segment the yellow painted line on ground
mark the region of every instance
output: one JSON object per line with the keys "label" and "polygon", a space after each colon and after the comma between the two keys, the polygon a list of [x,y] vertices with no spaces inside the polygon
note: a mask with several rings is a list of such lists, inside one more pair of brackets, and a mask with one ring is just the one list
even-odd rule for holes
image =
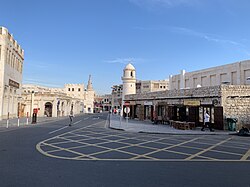
{"label": "yellow painted line on ground", "polygon": [[243,157],[239,160],[243,161],[245,161],[249,158],[247,157],[250,157],[250,149],[246,152],[245,156],[244,154]]}
{"label": "yellow painted line on ground", "polygon": [[[73,142],[87,145],[88,146],[93,146],[102,148],[106,150],[90,154],[88,155],[90,156],[112,151],[116,151],[131,155],[135,156],[139,156],[142,157],[138,154],[134,153],[125,151],[119,149],[130,148],[128,147],[138,146],[144,148],[150,149],[152,150],[157,148],[153,148],[139,145],[142,144],[157,141],[165,138],[158,139],[154,140],[146,141],[144,140],[143,142],[136,144],[130,144],[125,142],[123,143],[128,145],[126,146],[120,147],[115,149],[102,146],[100,145],[104,143],[103,142],[96,144],[91,144],[83,141],[75,140],[67,139],[69,138],[59,137],[62,139],[68,140],[64,142],[66,143]],[[114,142],[120,142],[118,141],[124,140],[128,140],[132,138],[127,137],[129,138],[124,139],[124,138],[119,139]],[[146,156],[142,156],[149,159],[158,160],[158,159],[152,157]],[[112,140],[107,140],[107,143],[113,143],[114,141]],[[102,139],[97,137],[98,138],[91,138],[88,140],[95,139]],[[55,151],[47,151],[50,152],[50,153],[58,151],[58,150]],[[76,157],[78,158],[82,157],[86,157],[85,155],[83,156]],[[67,149],[72,149],[75,147],[71,147]],[[80,146],[78,147],[82,147],[84,146]],[[110,136],[115,136],[113,135],[112,135]],[[71,134],[73,134],[72,132]],[[78,135],[77,133],[76,135]]]}
{"label": "yellow painted line on ground", "polygon": [[[84,160],[88,161],[91,160],[114,161],[187,161],[183,159],[159,159],[148,156],[147,155],[158,152],[164,150],[166,151],[184,155],[191,155],[185,153],[168,150],[169,148],[177,147],[182,145],[196,140],[201,137],[196,138],[176,144],[157,142],[163,140],[168,140],[181,141],[183,140],[178,140],[173,137],[166,138],[166,137],[161,138],[153,140],[144,140],[136,137],[136,135],[133,137],[124,137],[118,135],[123,135],[126,133],[113,134],[113,135],[107,135],[106,131],[100,132],[91,131],[90,127],[99,124],[103,122],[99,122],[97,123],[62,134],[43,141],[36,145],[38,151],[47,156],[56,158],[74,160]],[[94,157],[94,155],[111,151],[116,151],[126,153],[124,154],[134,155],[135,157],[128,159],[101,159]],[[64,148],[53,146],[56,142],[51,144],[43,143],[54,138],[59,138],[68,140],[64,143],[74,142],[86,145],[72,147],[68,148]],[[93,146],[100,147],[106,149],[106,150],[90,154],[84,154],[70,150],[76,148],[86,147],[87,146]],[[140,155],[138,154],[125,151],[118,149],[128,148],[132,146],[136,146],[149,149],[155,149],[155,151]],[[91,135],[84,135],[86,139],[75,140],[67,139],[71,137],[82,136],[79,134],[75,134],[78,132],[88,132],[96,134],[106,135],[108,136],[100,137],[91,137]],[[76,157],[66,157],[53,155],[49,154],[57,151],[68,151],[80,155]],[[170,147],[159,149],[153,147],[149,147],[141,145],[142,144],[150,143],[154,142],[166,145],[171,145]],[[100,144],[107,143],[114,143],[112,142],[122,143],[128,146],[119,147],[115,149],[101,146]],[[201,162],[206,161],[240,161],[238,160],[220,160],[203,156],[198,156],[207,160],[199,159],[194,159],[190,161],[197,161]],[[41,143],[47,144],[47,146],[51,146],[57,149],[45,152],[40,148],[44,146]],[[96,139],[104,140],[106,142],[102,142],[95,144],[90,144],[83,141],[86,140],[93,140]],[[142,141],[141,143],[133,144],[128,143],[119,141],[125,140],[129,140],[131,139]],[[122,139],[114,140],[109,140],[104,138],[113,137],[111,136],[119,137]],[[72,134],[72,136],[65,138],[59,137],[67,134]],[[201,148],[191,147],[187,146],[181,146],[196,149],[203,149]],[[125,132],[129,135],[133,135],[135,133],[129,133]],[[154,136],[144,136],[149,137],[155,138]],[[245,159],[250,155],[246,154]],[[225,142],[224,141],[219,143],[221,144]],[[57,144],[63,143],[62,141]],[[142,157],[144,159],[138,159]]]}
{"label": "yellow painted line on ground", "polygon": [[[106,147],[100,145],[94,144],[90,144],[85,142],[84,144],[87,144],[88,146],[92,146],[104,149],[106,150],[102,151],[101,151],[90,154],[88,154],[89,156],[93,155],[97,155],[98,154],[112,151],[116,151],[127,154],[135,156],[138,156],[138,154],[125,151],[119,149],[115,149]],[[73,142],[83,144],[83,142],[79,142],[74,140],[75,141],[71,141]],[[134,145],[132,144],[129,145],[124,147],[124,148],[128,148],[132,146],[130,145]]]}
{"label": "yellow painted line on ground", "polygon": [[[71,150],[72,149],[83,148],[89,145],[80,145],[82,146],[78,146],[67,148],[67,149]],[[48,153],[52,153],[57,152],[62,150],[54,149],[56,150],[45,151]]]}
{"label": "yellow painted line on ground", "polygon": [[49,132],[49,134],[52,134],[59,131],[69,127],[68,125],[63,127],[62,127],[56,130]]}
{"label": "yellow painted line on ground", "polygon": [[79,152],[74,151],[66,148],[62,148],[57,146],[51,145],[48,144],[48,145],[53,147],[62,151],[66,151],[77,155],[86,157],[94,159],[96,158],[88,155],[83,154]]}
{"label": "yellow painted line on ground", "polygon": [[191,157],[189,157],[184,160],[190,160],[208,151],[216,147],[217,146],[222,144],[232,139],[232,137],[229,138],[214,145],[208,148],[203,150],[203,151],[200,152],[190,156]]}
{"label": "yellow painted line on ground", "polygon": [[224,151],[216,150],[212,150],[210,151],[220,153],[232,155],[240,156],[243,154],[230,152]]}
{"label": "yellow painted line on ground", "polygon": [[162,151],[167,150],[172,148],[177,147],[184,144],[194,141],[200,138],[195,138],[187,141],[185,141],[181,143],[170,146],[166,148],[156,150],[152,152],[141,155],[142,156],[147,156],[147,155],[156,153]]}
{"label": "yellow painted line on ground", "polygon": [[[57,136],[46,139],[40,142],[36,145],[36,149],[41,153],[47,156],[51,154],[48,154],[44,151],[41,149],[41,145],[43,144],[47,144],[47,143],[44,142],[46,142],[53,139],[60,138],[59,136],[62,136],[68,133],[73,132],[74,132],[81,129],[88,128],[88,127],[96,125],[100,123],[103,123],[103,121],[99,122],[83,127],[78,129],[76,129],[72,131],[63,133],[64,134],[57,135]],[[49,145],[50,145],[52,144],[48,144]]]}

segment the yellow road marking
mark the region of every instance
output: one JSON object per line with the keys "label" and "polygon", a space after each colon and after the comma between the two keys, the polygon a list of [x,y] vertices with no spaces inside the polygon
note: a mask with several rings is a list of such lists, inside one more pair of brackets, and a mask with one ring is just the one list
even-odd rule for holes
{"label": "yellow road marking", "polygon": [[243,157],[239,160],[243,161],[245,161],[249,158],[247,157],[250,157],[250,149],[246,152],[245,156],[244,154]]}
{"label": "yellow road marking", "polygon": [[177,144],[176,144],[166,148],[156,150],[152,152],[146,154],[140,155],[143,156],[147,156],[147,155],[156,153],[162,151],[170,149],[184,144],[194,141],[200,138],[195,138],[190,140]]}
{"label": "yellow road marking", "polygon": [[[134,153],[125,151],[123,150],[119,150],[122,149],[127,148],[138,145],[136,144],[130,144],[126,146],[117,148],[113,149],[115,148],[110,148],[102,146],[98,144],[91,144],[84,142],[86,143],[80,142],[78,142],[74,140],[74,141],[71,142],[76,142],[82,144],[87,144],[88,146],[92,146],[105,149],[105,150],[97,152],[90,154],[89,153],[90,157],[92,155],[96,155],[102,153],[108,152],[115,151],[123,153],[130,155],[139,156],[139,154]],[[65,137],[64,139],[66,139]]]}
{"label": "yellow road marking", "polygon": [[[237,160],[220,160],[199,155],[204,151],[204,150],[201,148],[186,146],[182,145],[190,142],[194,141],[202,137],[195,138],[187,141],[181,142],[184,140],[175,139],[175,137],[166,137],[156,138],[155,136],[147,135],[144,140],[142,136],[136,137],[136,134],[128,132],[113,134],[107,134],[107,131],[104,131],[103,128],[96,127],[93,131],[90,127],[93,127],[99,125],[104,122],[99,122],[94,124],[68,132],[62,134],[48,139],[41,142],[36,146],[38,151],[47,156],[57,158],[63,159],[78,160],[84,160],[121,161],[183,161],[188,161],[185,159],[160,159],[147,156],[160,151],[164,151],[171,152],[183,155],[187,155],[193,158],[197,156],[201,158],[194,159],[191,161],[239,161]],[[95,155],[111,151],[116,151],[130,155],[134,155],[134,157],[127,159],[99,159],[93,156]],[[73,149],[86,147],[87,146],[93,146],[103,148],[107,150],[97,152],[90,154],[84,154],[71,150]],[[149,149],[154,151],[148,153],[139,155],[139,154],[128,152],[120,149],[128,148],[134,146]],[[186,153],[169,150],[167,150],[177,146],[184,147],[194,149],[203,150],[197,154],[193,155]],[[58,151],[67,151],[79,155],[75,157],[68,157],[58,156],[49,154]],[[168,148],[159,149],[156,147],[149,147],[140,144],[145,144],[153,142],[169,146]],[[72,147],[66,148],[62,148],[54,145],[66,143],[70,143],[71,142],[79,143],[83,145]],[[125,145],[121,147],[116,148],[112,148],[101,146],[106,143],[121,143]],[[60,138],[68,141],[59,142],[55,142],[50,144],[46,143],[48,140]],[[92,144],[83,141],[92,140],[96,139],[105,141],[100,143]],[[56,149],[45,152],[40,148],[46,146],[50,146]],[[140,143],[133,144],[125,142],[120,142],[126,140],[131,140],[129,139],[141,141]],[[159,142],[162,140],[172,140],[181,143],[177,144],[161,142]],[[209,150],[229,140],[229,139],[210,147],[206,150]],[[246,160],[250,154],[250,150],[241,158]],[[77,140],[72,140],[68,138],[78,137],[76,136],[81,136],[84,138]],[[116,137],[121,138],[116,140],[109,140],[108,137]],[[231,153],[220,151],[214,150],[217,152],[221,152],[231,154],[240,155],[236,153]],[[91,136],[93,134],[105,135],[100,137]],[[194,143],[201,144],[205,144],[210,145],[212,144],[196,142]],[[131,137],[123,137],[127,135],[135,135]],[[152,138],[155,140],[147,140],[147,138]],[[100,131],[96,131],[95,132],[96,128],[100,129]],[[82,135],[78,133],[88,133]],[[223,146],[226,147],[235,147],[231,146]],[[72,134],[72,137],[67,135]],[[67,137],[61,137],[65,135]],[[203,160],[203,158],[207,160]]]}
{"label": "yellow road marking", "polygon": [[218,146],[219,145],[220,145],[230,140],[231,139],[233,139],[231,137],[214,145],[208,148],[203,150],[203,151],[200,152],[190,156],[191,157],[189,157],[184,160],[190,160],[208,151]]}

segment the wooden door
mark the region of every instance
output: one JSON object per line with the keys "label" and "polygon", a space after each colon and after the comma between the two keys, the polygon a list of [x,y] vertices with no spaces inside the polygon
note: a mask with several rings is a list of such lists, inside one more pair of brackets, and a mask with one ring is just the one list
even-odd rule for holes
{"label": "wooden door", "polygon": [[197,107],[189,107],[189,112],[188,121],[193,122],[195,122],[196,126],[199,124],[199,108]]}
{"label": "wooden door", "polygon": [[223,117],[223,107],[219,106],[220,107],[214,107],[214,122],[213,126],[214,126],[213,128],[221,130],[224,130]]}

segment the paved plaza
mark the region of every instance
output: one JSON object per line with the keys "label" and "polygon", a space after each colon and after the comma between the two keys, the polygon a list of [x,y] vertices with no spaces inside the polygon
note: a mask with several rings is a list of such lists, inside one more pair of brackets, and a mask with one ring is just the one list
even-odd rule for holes
{"label": "paved plaza", "polygon": [[109,127],[113,129],[122,130],[129,132],[146,133],[170,134],[181,135],[226,135],[236,133],[231,131],[215,130],[214,132],[210,132],[208,128],[207,127],[206,131],[201,131],[201,127],[196,127],[195,129],[191,130],[184,130],[176,129],[172,127],[168,124],[154,124],[150,121],[145,121],[133,120],[129,119],[127,120],[123,118],[118,115],[111,114],[109,120]]}

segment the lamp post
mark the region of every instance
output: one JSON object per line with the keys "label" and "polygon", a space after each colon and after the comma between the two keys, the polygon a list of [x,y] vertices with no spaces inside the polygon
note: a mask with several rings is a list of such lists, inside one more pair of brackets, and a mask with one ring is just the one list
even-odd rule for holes
{"label": "lamp post", "polygon": [[20,125],[20,111],[21,105],[20,101],[22,97],[20,95],[18,98],[18,108],[17,112],[18,122],[18,128]]}
{"label": "lamp post", "polygon": [[6,128],[8,128],[9,124],[9,107],[10,93],[10,86],[9,85],[5,85],[5,87],[9,90],[6,92],[8,92],[7,96],[8,94],[8,99],[7,112],[7,124]]}
{"label": "lamp post", "polygon": [[32,91],[31,94],[31,100],[30,113],[30,118],[32,115],[33,108],[34,100],[34,93],[36,92]]}

